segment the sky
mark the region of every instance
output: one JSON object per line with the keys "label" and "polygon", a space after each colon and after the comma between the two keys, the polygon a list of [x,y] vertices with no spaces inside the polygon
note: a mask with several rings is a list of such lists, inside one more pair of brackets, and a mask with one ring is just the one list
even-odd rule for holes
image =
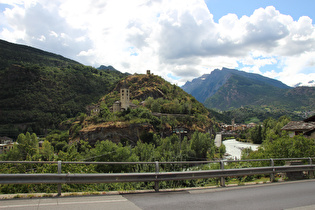
{"label": "sky", "polygon": [[305,85],[315,84],[315,65],[315,1],[307,0],[204,0],[76,0],[0,0],[0,39],[15,43],[27,45],[58,54],[90,66],[111,65],[122,72],[137,73],[144,73],[148,70],[174,84],[180,85],[204,74],[208,74],[215,69],[231,68],[258,74],[279,80],[292,87],[298,83]]}

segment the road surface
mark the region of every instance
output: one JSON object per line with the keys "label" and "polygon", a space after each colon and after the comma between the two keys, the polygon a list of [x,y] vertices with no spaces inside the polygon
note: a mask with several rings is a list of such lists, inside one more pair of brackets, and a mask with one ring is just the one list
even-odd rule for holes
{"label": "road surface", "polygon": [[226,209],[240,210],[251,209],[262,209],[266,210],[271,209],[283,209],[306,210],[315,209],[315,180],[300,181],[257,185],[207,189],[187,190],[170,192],[148,193],[140,193],[116,195],[89,196],[75,197],[47,198],[0,200],[0,209],[21,209],[25,210],[32,209],[56,209],[61,210],[65,209],[69,210],[74,209],[78,210],[81,209],[128,209],[132,210],[147,209],[195,209],[213,209],[217,210]]}

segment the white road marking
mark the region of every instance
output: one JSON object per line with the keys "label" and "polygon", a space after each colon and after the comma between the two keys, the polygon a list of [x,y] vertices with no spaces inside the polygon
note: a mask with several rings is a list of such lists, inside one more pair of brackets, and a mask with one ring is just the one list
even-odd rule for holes
{"label": "white road marking", "polygon": [[315,209],[315,205],[312,205],[308,206],[303,206],[294,208],[286,209],[289,210],[314,210]]}
{"label": "white road marking", "polygon": [[103,203],[107,203],[122,202],[129,201],[126,199],[122,199],[118,200],[114,200],[96,201],[92,201],[74,202],[60,202],[46,203],[28,204],[14,205],[0,206],[0,209],[7,208],[16,208],[27,207],[44,206],[51,206],[66,205],[83,204],[88,204]]}

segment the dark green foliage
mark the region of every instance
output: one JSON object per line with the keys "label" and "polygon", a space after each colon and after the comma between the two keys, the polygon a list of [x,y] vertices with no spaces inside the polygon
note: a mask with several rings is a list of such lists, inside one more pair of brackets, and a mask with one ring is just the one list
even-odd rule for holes
{"label": "dark green foliage", "polygon": [[203,160],[207,159],[207,158],[208,153],[212,155],[209,155],[213,157],[215,151],[212,150],[215,148],[214,143],[213,139],[212,141],[209,134],[199,133],[200,132],[195,132],[192,137],[191,142],[191,148],[195,155],[196,160]]}
{"label": "dark green foliage", "polygon": [[54,148],[49,141],[45,140],[42,145],[42,147],[40,151],[40,157],[39,159],[43,161],[52,161],[54,158]]}
{"label": "dark green foliage", "polygon": [[242,131],[239,136],[239,139],[248,140],[256,144],[260,144],[267,140],[267,141],[271,141],[282,135],[283,132],[282,132],[281,128],[287,124],[290,120],[291,119],[286,116],[282,116],[277,120],[270,118],[264,120],[262,124],[259,124],[252,128]]}
{"label": "dark green foliage", "polygon": [[38,139],[35,133],[31,135],[28,131],[24,136],[24,134],[20,134],[17,139],[16,143],[14,144],[13,149],[9,150],[9,152],[3,155],[3,159],[6,160],[13,160],[17,161],[24,160],[32,160],[37,157],[39,153],[38,140]]}
{"label": "dark green foliage", "polygon": [[247,151],[247,155],[243,154],[243,158],[249,159],[253,159],[276,158],[296,158],[313,157],[315,152],[315,143],[314,139],[307,138],[301,135],[298,136],[290,137],[287,135],[282,135],[280,136],[274,136],[273,141],[267,141],[269,140],[264,141],[261,147],[258,151]]}
{"label": "dark green foliage", "polygon": [[[128,145],[116,144],[110,141],[98,141],[93,149],[86,141],[68,144],[66,151],[57,149],[64,138],[65,133],[55,131],[47,137],[51,141],[58,142],[55,148],[46,139],[37,153],[33,151],[30,145],[34,146],[32,140],[36,135],[27,133],[26,135],[22,134],[19,137],[19,141],[28,155],[23,157],[19,156],[21,150],[13,149],[8,154],[0,156],[2,160],[34,160],[91,161],[104,162],[105,164],[97,165],[91,164],[62,164],[62,173],[111,173],[154,172],[155,168],[154,164],[129,164],[107,165],[106,162],[127,162],[148,161],[152,162],[157,161],[181,161],[202,159],[203,160],[213,157],[213,152],[219,149],[214,147],[213,140],[208,137],[210,135],[197,132],[193,135],[193,140],[188,140],[186,136],[182,139],[177,135],[173,135],[165,138],[161,138],[154,133],[152,137],[155,144],[138,141],[136,146],[132,147]],[[112,184],[77,184],[62,185],[62,192],[99,191],[149,189],[153,189],[154,183],[114,183]],[[57,164],[3,164],[0,169],[0,173],[57,173]],[[0,185],[0,193],[23,193],[44,192],[49,193],[57,191],[57,185],[41,185]],[[215,185],[216,179],[201,179],[199,180],[160,182],[160,188],[189,187]],[[183,165],[177,164],[172,165],[168,164],[160,164],[160,171],[181,171],[188,168],[194,170],[208,170],[211,168],[218,168],[208,164],[204,166],[192,166],[188,164]],[[198,143],[202,144],[202,148],[198,147]]]}
{"label": "dark green foliage", "polygon": [[[128,162],[137,161],[137,157],[136,155],[131,153],[131,149],[127,146],[125,147],[121,144],[116,144],[112,142],[107,140],[108,141],[101,141],[96,143],[95,148],[91,149],[90,153],[94,160],[100,162]],[[127,164],[129,165],[97,165],[95,169],[97,172],[106,173],[113,172],[111,173],[126,172],[130,172],[132,169],[132,165]]]}
{"label": "dark green foliage", "polygon": [[253,143],[256,144],[261,144],[262,142],[262,129],[261,125],[257,125],[251,130],[250,135],[250,137]]}
{"label": "dark green foliage", "polygon": [[222,145],[218,148],[217,153],[218,153],[220,158],[224,157],[223,156],[226,152],[226,148],[224,144],[220,144]]}
{"label": "dark green foliage", "polygon": [[100,111],[99,116],[104,119],[106,119],[110,118],[112,114],[109,110],[106,104],[102,102],[100,106]]}
{"label": "dark green foliage", "polygon": [[[40,149],[38,146],[38,139],[35,133],[20,134],[13,149],[8,152],[0,156],[1,160],[48,160],[77,161],[81,160],[115,162],[152,161],[162,161],[201,160],[212,159],[216,151],[224,152],[224,148],[216,148],[214,144],[214,140],[210,138],[210,134],[205,134],[197,131],[193,135],[191,141],[186,137],[181,137],[180,135],[174,134],[166,138],[162,138],[153,133],[147,133],[133,148],[129,145],[116,144],[110,141],[98,141],[93,148],[85,141],[67,143],[68,138],[68,134],[63,132],[54,132],[45,138]],[[114,169],[105,169],[112,172],[121,170],[123,169]]]}
{"label": "dark green foliage", "polygon": [[[295,136],[292,138],[285,132],[280,129],[291,120],[284,116],[276,120],[270,118],[264,121],[261,131],[261,139],[263,139],[261,146],[257,151],[252,151],[248,150],[243,152],[243,158],[252,159],[277,158],[292,158],[313,157],[315,153],[315,139],[307,138],[301,135]],[[258,132],[260,126],[256,126],[252,131]]]}
{"label": "dark green foliage", "polygon": [[[48,129],[57,128],[60,122],[70,117],[74,117],[80,112],[85,112],[86,105],[96,102],[99,98],[110,91],[115,83],[126,75],[116,72],[102,71],[91,67],[85,66],[61,56],[24,46],[8,43],[0,40],[0,81],[1,79],[0,88],[0,136],[9,136],[16,137],[18,132],[32,131],[42,135]],[[8,128],[8,124],[14,125]]]}
{"label": "dark green foliage", "polygon": [[3,40],[0,40],[0,66],[9,66],[10,64],[27,63],[36,63],[42,65],[42,64],[50,66],[58,66],[63,63],[63,64],[68,65],[79,64],[79,63],[72,60],[66,58],[60,55],[58,55],[27,46],[10,43]]}

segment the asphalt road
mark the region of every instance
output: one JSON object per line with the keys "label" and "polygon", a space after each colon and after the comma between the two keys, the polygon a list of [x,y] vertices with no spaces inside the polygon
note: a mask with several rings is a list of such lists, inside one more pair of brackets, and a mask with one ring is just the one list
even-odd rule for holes
{"label": "asphalt road", "polygon": [[300,181],[246,186],[207,189],[175,191],[173,192],[147,193],[140,193],[117,195],[89,196],[75,197],[70,197],[30,199],[22,199],[0,200],[0,209],[61,209],[77,209],[126,209],[130,210],[147,209],[195,209],[213,209],[217,210],[224,209],[242,210],[249,209],[283,209],[306,210],[315,209],[315,180]]}

